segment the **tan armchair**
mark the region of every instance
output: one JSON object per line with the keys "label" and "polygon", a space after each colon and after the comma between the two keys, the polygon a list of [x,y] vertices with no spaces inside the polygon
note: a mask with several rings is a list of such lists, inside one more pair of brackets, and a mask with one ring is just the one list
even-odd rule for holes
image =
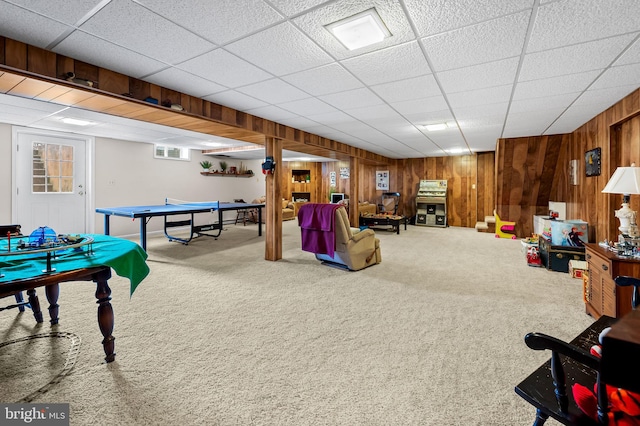
{"label": "tan armchair", "polygon": [[[374,231],[370,229],[360,230],[356,228],[351,228],[345,207],[328,204],[317,204],[309,203],[300,208],[298,219],[302,235],[302,249],[315,253],[316,258],[321,261],[345,266],[350,270],[356,271],[381,262],[380,242],[375,236]],[[326,250],[326,238],[327,232],[316,224],[323,222],[316,217],[324,213],[321,209],[330,209],[329,205],[335,209],[334,215],[333,230],[335,241],[335,245]]]}

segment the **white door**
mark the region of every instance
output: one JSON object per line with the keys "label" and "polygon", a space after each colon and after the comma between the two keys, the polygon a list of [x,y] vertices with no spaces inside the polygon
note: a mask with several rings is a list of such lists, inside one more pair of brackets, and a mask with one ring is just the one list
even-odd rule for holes
{"label": "white door", "polygon": [[15,200],[13,204],[13,222],[21,225],[23,234],[28,235],[39,226],[48,226],[58,233],[87,233],[87,196],[86,161],[87,139],[71,135],[25,130],[14,131],[14,164]]}

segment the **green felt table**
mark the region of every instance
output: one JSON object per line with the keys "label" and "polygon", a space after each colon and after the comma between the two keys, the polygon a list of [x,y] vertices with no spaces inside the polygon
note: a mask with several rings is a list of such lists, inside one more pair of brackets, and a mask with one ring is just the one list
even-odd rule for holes
{"label": "green felt table", "polygon": [[112,269],[119,275],[130,279],[130,296],[150,271],[146,263],[147,253],[136,243],[115,237],[100,235],[81,235],[93,239],[92,243],[78,248],[57,250],[47,260],[47,253],[32,253],[17,250],[18,238],[11,238],[11,252],[8,252],[8,239],[0,240],[0,298],[17,295],[26,290],[36,322],[42,322],[42,316],[36,291],[37,287],[44,287],[49,306],[49,312],[52,325],[58,323],[59,306],[57,303],[60,283],[74,281],[94,281],[97,287],[95,295],[98,303],[98,325],[104,337],[103,344],[107,363],[115,360],[115,348],[112,333],[114,322],[113,310],[110,301],[111,290],[108,284]]}

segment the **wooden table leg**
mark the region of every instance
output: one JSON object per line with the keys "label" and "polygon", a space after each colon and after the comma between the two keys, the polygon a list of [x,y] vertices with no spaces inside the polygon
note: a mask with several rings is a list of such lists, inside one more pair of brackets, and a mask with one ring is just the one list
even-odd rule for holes
{"label": "wooden table leg", "polygon": [[31,307],[34,317],[37,323],[43,323],[43,316],[41,311],[38,297],[35,289],[28,289],[27,292],[29,303]]}
{"label": "wooden table leg", "polygon": [[112,335],[114,324],[114,315],[112,306],[110,302],[111,289],[108,285],[108,280],[111,276],[111,269],[105,269],[94,276],[94,280],[97,285],[95,296],[98,304],[98,324],[101,332],[104,338],[102,342],[104,351],[106,356],[105,361],[109,363],[115,360],[115,339]]}
{"label": "wooden table leg", "polygon": [[45,287],[45,291],[47,299],[49,303],[49,308],[50,322],[52,326],[58,324],[59,316],[59,306],[57,302],[59,297],[59,284],[53,284]]}

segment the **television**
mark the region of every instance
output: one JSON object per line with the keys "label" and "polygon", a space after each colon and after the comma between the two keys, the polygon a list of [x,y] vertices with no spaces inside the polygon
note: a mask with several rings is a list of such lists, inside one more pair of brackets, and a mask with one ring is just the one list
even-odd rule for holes
{"label": "television", "polygon": [[331,203],[334,204],[335,204],[347,198],[344,193],[332,193],[331,196]]}

